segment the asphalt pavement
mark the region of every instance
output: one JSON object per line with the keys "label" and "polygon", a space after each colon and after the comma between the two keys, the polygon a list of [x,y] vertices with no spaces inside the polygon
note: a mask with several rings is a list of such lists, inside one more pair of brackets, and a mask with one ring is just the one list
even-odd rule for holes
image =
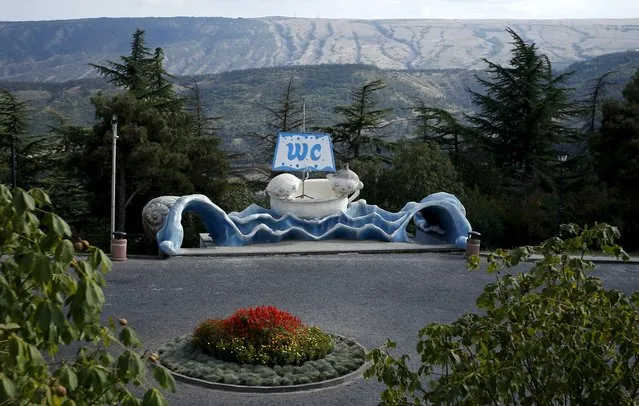
{"label": "asphalt pavement", "polygon": [[[414,355],[418,329],[432,322],[451,322],[466,312],[475,310],[474,301],[486,283],[494,280],[494,276],[481,272],[467,272],[462,253],[422,253],[305,255],[232,257],[176,257],[168,259],[132,259],[114,264],[114,270],[107,275],[105,316],[126,318],[149,350],[154,351],[175,337],[189,333],[200,322],[208,318],[224,318],[240,307],[273,305],[297,315],[307,324],[316,325],[328,332],[337,333],[353,338],[369,349],[382,345],[388,337],[397,342],[401,351]],[[315,391],[286,394],[247,394],[218,391],[180,383],[176,394],[167,394],[170,405],[378,405],[381,385],[362,378],[345,385]],[[608,287],[617,288],[627,293],[639,290],[639,267],[635,264],[600,264],[597,271]]]}

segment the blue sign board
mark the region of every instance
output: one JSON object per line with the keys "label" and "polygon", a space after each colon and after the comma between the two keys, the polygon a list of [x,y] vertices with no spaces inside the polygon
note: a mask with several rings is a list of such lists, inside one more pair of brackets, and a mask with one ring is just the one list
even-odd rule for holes
{"label": "blue sign board", "polygon": [[272,167],[272,171],[314,171],[335,172],[335,163],[330,135],[325,133],[298,133],[280,132],[278,135]]}

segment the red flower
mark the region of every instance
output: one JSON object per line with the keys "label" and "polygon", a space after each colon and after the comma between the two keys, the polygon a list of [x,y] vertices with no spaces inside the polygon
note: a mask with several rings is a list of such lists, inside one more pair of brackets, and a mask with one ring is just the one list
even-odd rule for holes
{"label": "red flower", "polygon": [[272,306],[262,306],[254,308],[238,309],[233,315],[221,321],[224,328],[231,336],[253,340],[259,340],[264,339],[278,331],[285,331],[293,333],[303,325],[300,319],[287,312],[282,311]]}

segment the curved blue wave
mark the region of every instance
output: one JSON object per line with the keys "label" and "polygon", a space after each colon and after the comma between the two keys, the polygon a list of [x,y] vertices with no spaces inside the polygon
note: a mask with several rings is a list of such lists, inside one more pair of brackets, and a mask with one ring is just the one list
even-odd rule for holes
{"label": "curved blue wave", "polygon": [[[183,241],[184,233],[181,223],[182,213],[191,211],[198,213],[215,244],[221,246],[240,246],[250,244],[276,242],[284,240],[301,240],[314,241],[331,239],[372,240],[395,242],[412,242],[426,244],[454,244],[459,248],[465,248],[468,233],[473,230],[465,216],[465,209],[459,200],[453,195],[443,192],[429,195],[420,202],[409,202],[397,213],[387,211],[376,206],[367,204],[365,200],[359,200],[351,203],[346,212],[319,219],[304,219],[291,215],[281,215],[257,205],[253,204],[241,212],[226,213],[203,195],[188,195],[179,198],[170,209],[164,224],[157,234],[160,250],[167,255],[178,255]],[[406,228],[412,219],[418,231],[413,239],[409,236]]]}

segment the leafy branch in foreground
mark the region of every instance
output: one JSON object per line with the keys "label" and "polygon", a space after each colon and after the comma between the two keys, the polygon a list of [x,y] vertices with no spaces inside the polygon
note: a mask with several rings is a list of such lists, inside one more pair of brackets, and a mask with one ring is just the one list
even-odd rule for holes
{"label": "leafy branch in foreground", "polygon": [[[0,405],[46,404],[51,405],[85,405],[108,404],[139,405],[167,405],[163,396],[145,377],[147,369],[145,362],[153,363],[156,357],[138,353],[135,349],[142,345],[133,331],[122,318],[118,328],[112,320],[107,327],[99,323],[105,300],[102,289],[105,285],[103,274],[111,270],[111,262],[104,252],[94,247],[72,243],[70,229],[67,223],[54,213],[46,210],[51,204],[49,196],[40,189],[9,191],[4,185],[0,186]],[[166,369],[158,365],[154,369],[154,378],[165,389],[175,390],[175,382]],[[72,344],[78,347],[75,359],[55,359],[60,347]],[[86,259],[78,258],[76,250],[88,250]],[[119,349],[109,350],[113,344],[119,345]]]}
{"label": "leafy branch in foreground", "polygon": [[[496,251],[487,257],[487,271],[496,275],[496,281],[487,285],[476,301],[482,315],[470,313],[449,324],[433,323],[420,330],[417,351],[422,362],[417,371],[410,370],[408,355],[393,356],[395,345],[390,339],[384,347],[372,351],[367,355],[373,365],[364,373],[367,378],[375,378],[387,386],[381,395],[382,403],[390,405],[423,404],[481,405],[486,404],[542,404],[547,405],[610,404],[627,405],[639,402],[639,292],[628,297],[618,290],[604,289],[600,279],[589,274],[596,266],[583,257],[594,249],[627,261],[629,257],[615,242],[620,236],[617,228],[604,224],[597,224],[589,229],[566,224],[561,229],[571,237],[564,239],[554,237],[538,246]],[[528,272],[520,272],[510,269],[531,259],[532,254],[541,255]],[[469,268],[475,270],[480,268],[480,257],[471,257]]]}

